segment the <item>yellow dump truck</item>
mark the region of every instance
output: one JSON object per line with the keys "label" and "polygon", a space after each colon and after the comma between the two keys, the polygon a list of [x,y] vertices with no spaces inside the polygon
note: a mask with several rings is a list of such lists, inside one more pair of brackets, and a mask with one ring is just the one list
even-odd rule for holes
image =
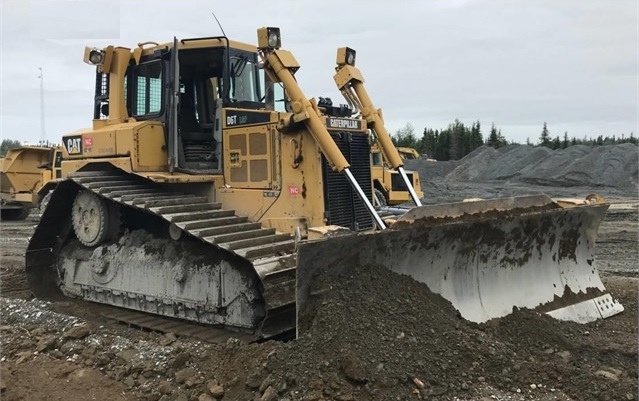
{"label": "yellow dump truck", "polygon": [[[410,193],[404,181],[398,171],[390,169],[384,159],[383,154],[377,145],[373,144],[371,147],[371,173],[373,181],[376,198],[380,206],[395,205],[411,201]],[[411,181],[418,197],[421,199],[423,196],[418,172],[414,171],[406,171],[409,181]],[[402,160],[418,158],[419,153],[414,148],[400,148],[396,148]]]}
{"label": "yellow dump truck", "polygon": [[415,149],[410,147],[397,147],[398,153],[399,151],[400,157],[404,160],[411,160],[420,159],[421,157],[420,153]]}
{"label": "yellow dump truck", "polygon": [[28,216],[31,209],[38,206],[48,191],[44,191],[45,187],[49,188],[48,184],[61,177],[62,147],[25,146],[9,150],[4,158],[0,158],[0,211],[2,220],[23,220]]}

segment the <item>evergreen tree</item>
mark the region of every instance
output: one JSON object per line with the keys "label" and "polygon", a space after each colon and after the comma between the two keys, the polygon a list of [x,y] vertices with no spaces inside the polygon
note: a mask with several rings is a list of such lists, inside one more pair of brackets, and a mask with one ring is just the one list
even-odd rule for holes
{"label": "evergreen tree", "polygon": [[539,143],[541,146],[550,147],[551,144],[550,133],[547,127],[547,123],[545,122],[544,122],[542,131],[539,139],[540,143]]}
{"label": "evergreen tree", "polygon": [[492,147],[496,147],[498,142],[497,130],[494,123],[493,123],[490,130],[490,133],[486,142],[487,145]]}
{"label": "evergreen tree", "polygon": [[[506,146],[508,143],[501,131],[501,129],[498,129],[497,137],[498,139],[498,148],[504,146]],[[513,143],[515,143],[514,141]]]}
{"label": "evergreen tree", "polygon": [[471,130],[470,139],[470,145],[466,154],[471,152],[478,147],[484,145],[483,137],[481,131],[481,125],[478,119],[472,126]]}
{"label": "evergreen tree", "polygon": [[450,160],[457,160],[467,153],[465,153],[465,143],[467,143],[466,136],[466,129],[463,123],[456,119],[453,124],[449,125],[450,137],[450,143],[449,154]]}
{"label": "evergreen tree", "polygon": [[420,153],[425,154],[429,157],[432,157],[434,154],[439,134],[437,130],[434,130],[426,128],[425,127],[421,141],[420,148]]}
{"label": "evergreen tree", "polygon": [[508,143],[507,142],[505,138],[502,134],[500,129],[498,130],[493,123],[491,127],[490,133],[488,138],[486,142],[486,144],[494,148],[499,148],[506,145]]}
{"label": "evergreen tree", "polygon": [[562,147],[564,149],[568,147],[569,146],[569,142],[568,135],[567,131],[565,131],[563,140],[561,148]]}
{"label": "evergreen tree", "polygon": [[435,158],[440,161],[445,161],[450,160],[450,146],[451,144],[450,131],[448,129],[440,131],[439,139],[435,151]]}

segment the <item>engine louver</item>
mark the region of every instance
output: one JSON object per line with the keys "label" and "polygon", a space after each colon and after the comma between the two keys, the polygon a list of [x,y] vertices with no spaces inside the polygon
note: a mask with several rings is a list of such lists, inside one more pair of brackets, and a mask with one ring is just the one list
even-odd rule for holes
{"label": "engine louver", "polygon": [[[329,224],[347,227],[355,231],[361,231],[373,228],[373,220],[362,201],[358,197],[343,174],[333,171],[323,156],[323,167],[325,206],[325,215]],[[351,166],[350,170],[366,195],[368,199],[372,199],[372,190],[370,166],[370,146],[367,135],[341,132],[331,132],[331,136]]]}

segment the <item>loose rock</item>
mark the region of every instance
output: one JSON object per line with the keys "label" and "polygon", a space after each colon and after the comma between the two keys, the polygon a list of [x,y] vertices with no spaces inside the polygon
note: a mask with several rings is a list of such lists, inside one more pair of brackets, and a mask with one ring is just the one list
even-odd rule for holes
{"label": "loose rock", "polygon": [[182,352],[178,354],[177,354],[171,364],[172,367],[178,369],[182,367],[188,362],[190,358],[190,354],[187,352]]}
{"label": "loose rock", "polygon": [[176,383],[181,384],[192,378],[196,373],[195,369],[190,368],[186,368],[180,370],[175,373],[175,379]]}
{"label": "loose rock", "polygon": [[73,327],[63,333],[63,337],[65,338],[72,339],[81,339],[87,336],[91,333],[91,329],[88,324],[81,324],[81,325]]}
{"label": "loose rock", "polygon": [[596,377],[597,376],[606,379],[614,381],[619,381],[619,380],[618,376],[613,373],[610,372],[605,370],[599,370],[594,373]]}
{"label": "loose rock", "polygon": [[210,395],[205,393],[199,394],[198,401],[216,401],[216,399]]}
{"label": "loose rock", "polygon": [[218,398],[222,398],[224,395],[225,391],[223,386],[219,385],[215,385],[209,388],[209,391],[213,397]]}
{"label": "loose rock", "polygon": [[261,397],[259,401],[275,401],[277,397],[277,391],[271,386],[269,386],[264,392]]}
{"label": "loose rock", "polygon": [[167,346],[171,344],[177,340],[177,338],[175,334],[170,332],[163,335],[160,339],[159,343],[163,346]]}

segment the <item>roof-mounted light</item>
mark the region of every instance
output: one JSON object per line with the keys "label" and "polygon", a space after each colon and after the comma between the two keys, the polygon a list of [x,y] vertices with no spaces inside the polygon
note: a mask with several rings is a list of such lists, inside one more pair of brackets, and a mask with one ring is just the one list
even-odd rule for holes
{"label": "roof-mounted light", "polygon": [[103,61],[104,57],[104,53],[100,50],[92,50],[90,53],[89,59],[91,63],[96,65],[101,63]]}
{"label": "roof-mounted light", "polygon": [[356,51],[348,47],[343,47],[338,49],[336,63],[341,66],[346,65],[354,66],[356,59]]}
{"label": "roof-mounted light", "polygon": [[103,63],[105,59],[105,51],[95,48],[91,48],[87,47],[85,49],[84,60],[86,63],[94,65],[99,65]]}
{"label": "roof-mounted light", "polygon": [[258,48],[262,50],[273,50],[281,48],[281,42],[280,29],[275,27],[264,27],[258,29]]}

